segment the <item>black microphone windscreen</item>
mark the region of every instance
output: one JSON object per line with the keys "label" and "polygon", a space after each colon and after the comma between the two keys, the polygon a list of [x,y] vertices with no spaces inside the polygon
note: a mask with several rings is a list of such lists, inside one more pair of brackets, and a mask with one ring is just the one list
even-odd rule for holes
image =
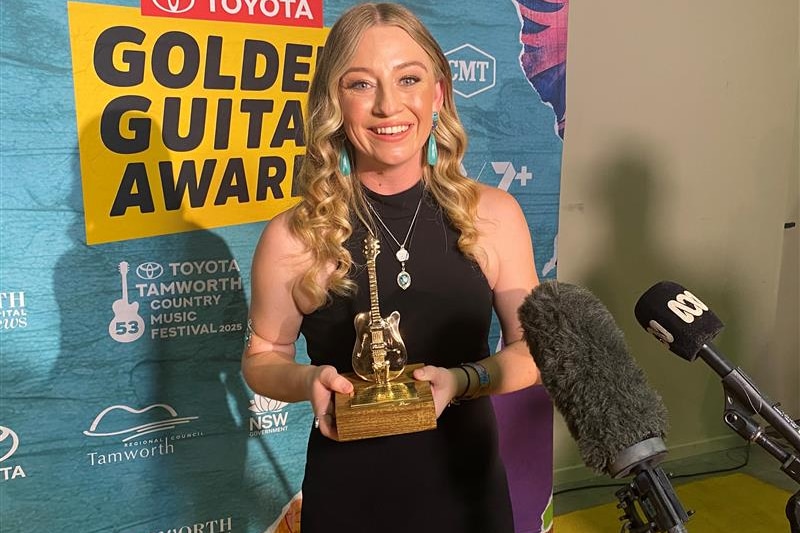
{"label": "black microphone windscreen", "polygon": [[704,344],[708,344],[724,327],[722,322],[703,302],[682,286],[672,281],[662,281],[655,284],[640,297],[635,306],[634,312],[637,320],[642,327],[667,346],[670,351],[689,361],[693,361]]}
{"label": "black microphone windscreen", "polygon": [[648,438],[665,436],[667,428],[667,412],[661,398],[648,384],[644,373],[629,354],[622,332],[605,306],[588,290],[572,284],[547,281],[537,286],[521,305],[518,312],[526,342],[540,371],[543,383],[577,443],[585,464],[597,472],[608,473],[619,452]]}

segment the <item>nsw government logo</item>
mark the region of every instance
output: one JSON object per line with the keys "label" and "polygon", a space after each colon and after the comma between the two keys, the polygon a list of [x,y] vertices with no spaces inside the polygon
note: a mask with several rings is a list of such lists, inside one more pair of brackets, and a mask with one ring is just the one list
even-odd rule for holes
{"label": "nsw government logo", "polygon": [[[94,418],[89,427],[83,434],[89,437],[103,439],[103,452],[90,452],[86,454],[91,466],[109,465],[170,455],[175,453],[175,441],[204,436],[201,431],[184,430],[177,432],[171,431],[180,426],[184,426],[199,418],[195,416],[180,416],[171,405],[158,403],[139,409],[133,408],[126,405],[115,405],[105,408]],[[119,442],[121,450],[108,451],[108,440]]]}
{"label": "nsw government logo", "polygon": [[282,432],[288,429],[287,425],[288,413],[282,410],[288,405],[287,403],[256,394],[255,394],[252,400],[249,409],[255,414],[250,417],[249,428],[251,437],[274,433]]}
{"label": "nsw government logo", "polygon": [[470,44],[465,44],[445,53],[452,72],[453,92],[465,98],[469,98],[493,88],[496,82],[496,61],[493,56]]}
{"label": "nsw government logo", "polygon": [[9,428],[0,425],[0,465],[1,481],[7,481],[26,477],[24,470],[20,465],[13,464],[9,461],[18,449],[19,445],[19,439],[16,433]]}

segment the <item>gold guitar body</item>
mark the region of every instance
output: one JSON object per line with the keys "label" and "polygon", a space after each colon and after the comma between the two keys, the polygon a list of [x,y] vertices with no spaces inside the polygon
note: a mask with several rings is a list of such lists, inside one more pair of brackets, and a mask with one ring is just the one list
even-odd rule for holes
{"label": "gold guitar body", "polygon": [[359,313],[354,320],[356,339],[352,356],[352,363],[354,371],[363,379],[375,383],[385,383],[399,376],[403,371],[407,361],[407,354],[405,345],[399,333],[399,324],[400,316],[398,311],[394,311],[387,317],[373,320],[370,312]]}

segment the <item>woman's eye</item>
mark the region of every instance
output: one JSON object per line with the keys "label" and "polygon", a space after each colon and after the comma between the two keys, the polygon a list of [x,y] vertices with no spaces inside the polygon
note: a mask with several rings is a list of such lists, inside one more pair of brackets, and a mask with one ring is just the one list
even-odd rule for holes
{"label": "woman's eye", "polygon": [[420,81],[418,77],[414,76],[406,76],[402,78],[401,79],[401,84],[404,85],[413,85]]}
{"label": "woman's eye", "polygon": [[363,90],[368,89],[371,85],[366,81],[360,80],[350,82],[346,85],[348,89],[355,90]]}

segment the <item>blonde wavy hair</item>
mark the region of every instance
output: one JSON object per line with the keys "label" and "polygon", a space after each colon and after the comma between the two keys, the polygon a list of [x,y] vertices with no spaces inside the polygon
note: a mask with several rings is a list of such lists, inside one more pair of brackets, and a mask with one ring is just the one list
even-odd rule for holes
{"label": "blonde wavy hair", "polygon": [[[384,25],[395,26],[404,30],[423,48],[430,58],[436,79],[442,83],[443,103],[435,133],[438,151],[438,163],[433,167],[425,164],[422,178],[426,188],[443,209],[453,225],[459,231],[458,248],[475,261],[479,253],[476,221],[479,193],[477,183],[461,174],[461,161],[466,149],[467,137],[456,111],[452,90],[452,77],[448,61],[437,42],[416,16],[403,6],[387,3],[356,5],[344,13],[332,27],[318,61],[310,88],[305,133],[307,152],[296,178],[302,200],[290,213],[289,225],[291,233],[302,242],[311,255],[311,265],[300,281],[300,290],[318,307],[333,294],[352,294],[356,285],[348,275],[354,262],[343,244],[352,235],[355,218],[371,220],[354,164],[351,176],[343,176],[339,169],[338,160],[341,149],[348,150],[351,162],[356,162],[343,128],[343,119],[339,99],[339,85],[364,32],[373,26]],[[335,268],[326,279],[324,275],[332,264]]]}

